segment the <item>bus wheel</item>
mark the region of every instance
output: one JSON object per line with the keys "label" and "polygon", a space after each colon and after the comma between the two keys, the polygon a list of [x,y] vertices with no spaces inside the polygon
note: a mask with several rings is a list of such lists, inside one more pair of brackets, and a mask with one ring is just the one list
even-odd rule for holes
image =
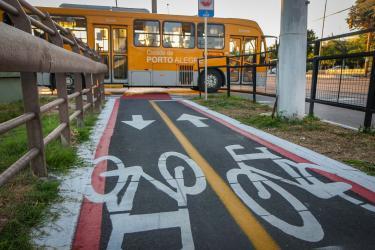
{"label": "bus wheel", "polygon": [[[222,76],[218,70],[212,69],[208,69],[207,80],[207,89],[208,93],[213,93],[217,92],[222,85],[223,81],[223,77]],[[204,80],[204,71],[202,71],[200,75],[200,82],[199,84],[201,91],[205,91]]]}

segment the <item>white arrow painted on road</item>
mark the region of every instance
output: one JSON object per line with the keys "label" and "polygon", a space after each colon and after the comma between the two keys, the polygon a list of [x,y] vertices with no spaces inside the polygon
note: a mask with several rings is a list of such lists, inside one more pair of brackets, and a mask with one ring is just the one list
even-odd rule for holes
{"label": "white arrow painted on road", "polygon": [[155,121],[156,120],[144,120],[142,115],[132,115],[132,120],[130,121],[122,121],[122,122],[135,128],[139,130],[141,130],[149,125]]}
{"label": "white arrow painted on road", "polygon": [[186,114],[182,114],[177,120],[178,121],[188,121],[190,122],[197,127],[207,127],[209,126],[200,120],[207,120],[208,118]]}

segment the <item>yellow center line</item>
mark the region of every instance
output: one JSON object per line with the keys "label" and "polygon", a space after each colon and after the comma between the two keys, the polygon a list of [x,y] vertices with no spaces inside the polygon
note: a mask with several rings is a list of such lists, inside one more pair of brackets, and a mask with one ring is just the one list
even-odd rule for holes
{"label": "yellow center line", "polygon": [[224,180],[217,174],[213,168],[204,158],[185,136],[175,125],[171,120],[160,108],[154,101],[150,101],[153,108],[157,111],[168,127],[188,154],[201,168],[204,173],[209,184],[234,219],[252,243],[256,249],[281,249],[277,244],[249,210],[241,201]]}

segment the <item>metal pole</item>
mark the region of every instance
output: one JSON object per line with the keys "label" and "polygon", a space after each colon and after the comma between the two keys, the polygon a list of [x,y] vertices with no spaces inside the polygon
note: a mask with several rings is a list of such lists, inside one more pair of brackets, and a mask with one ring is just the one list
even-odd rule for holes
{"label": "metal pole", "polygon": [[252,93],[253,91],[252,95],[253,93],[253,102],[256,103],[256,91],[257,93],[256,86],[256,66],[253,66],[252,71],[253,89]]}
{"label": "metal pole", "polygon": [[207,66],[207,36],[208,38],[207,33],[207,17],[204,17],[204,26],[205,42],[204,50],[205,66],[205,76],[204,80],[206,81],[204,81],[205,87],[205,100],[207,100],[207,69],[208,71]]}
{"label": "metal pole", "polygon": [[310,94],[310,100],[309,111],[309,115],[312,116],[314,115],[314,110],[316,95],[318,78],[319,66],[319,59],[315,57],[313,60],[313,65],[312,80]]}
{"label": "metal pole", "polygon": [[157,13],[157,0],[152,0],[152,13]]}
{"label": "metal pole", "polygon": [[364,123],[364,128],[365,130],[369,130],[371,129],[372,117],[373,110],[375,107],[375,56],[373,56],[371,72],[369,89],[368,92],[366,107]]}
{"label": "metal pole", "polygon": [[117,9],[118,6],[118,1],[117,0],[115,1],[116,7]]}
{"label": "metal pole", "polygon": [[226,69],[227,79],[226,77],[227,83],[227,97],[230,97],[231,92],[230,79],[230,61],[228,55],[226,58]]}

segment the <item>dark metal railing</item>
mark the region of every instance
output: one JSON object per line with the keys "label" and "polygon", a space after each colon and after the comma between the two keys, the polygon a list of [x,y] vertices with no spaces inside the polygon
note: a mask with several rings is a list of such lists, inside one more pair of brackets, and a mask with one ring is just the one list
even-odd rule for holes
{"label": "dark metal railing", "polygon": [[[83,125],[84,116],[88,110],[99,110],[104,99],[104,75],[107,71],[107,66],[101,63],[99,55],[71,33],[71,31],[62,27],[52,20],[48,13],[44,13],[23,0],[0,0],[0,9],[4,11],[12,25],[0,23],[0,72],[20,72],[21,83],[24,107],[24,114],[0,124],[0,135],[5,133],[21,125],[26,124],[28,144],[28,152],[0,174],[0,186],[4,185],[13,176],[30,164],[33,173],[38,176],[47,176],[47,171],[45,159],[45,146],[60,136],[63,145],[69,145],[71,141],[70,123],[75,119],[79,127]],[[36,72],[45,72],[54,74],[57,91],[57,99],[43,106],[39,106],[39,94]],[[43,137],[41,118],[42,114],[58,107],[59,124],[48,136]],[[73,74],[74,82],[74,92],[68,95],[67,91],[66,74]],[[32,35],[32,27],[38,28],[46,32],[46,40]],[[75,110],[70,115],[68,102],[75,98]],[[64,44],[70,45],[72,52],[63,48]],[[28,14],[35,15],[41,20],[37,20]]]}
{"label": "dark metal railing", "polygon": [[[375,29],[369,29],[321,39],[315,41],[314,57],[307,60],[306,83],[306,102],[310,102],[309,111],[310,116],[314,114],[315,103],[333,106],[365,112],[365,117],[363,125],[365,129],[370,129],[372,125],[372,116],[375,111],[375,51],[352,53],[333,55],[320,55],[320,42],[362,34],[375,31]],[[253,95],[253,100],[256,101],[256,95],[260,95],[277,97],[277,60],[260,61],[256,58],[258,54],[214,57],[209,57],[209,69],[221,69],[226,74],[226,87],[227,95],[230,96],[231,91],[249,93]],[[247,72],[247,78],[251,78],[247,85],[240,81],[233,81],[239,77],[233,77],[233,74],[243,77],[243,71]],[[200,73],[205,68],[201,66],[203,58],[198,60],[198,69]],[[245,62],[244,58],[253,57],[253,61]],[[211,60],[217,60],[222,58],[216,66]],[[270,59],[265,56],[264,59]]]}
{"label": "dark metal railing", "polygon": [[[311,61],[313,65],[311,76],[311,85],[306,87],[311,89],[306,99],[310,103],[309,110],[310,115],[314,114],[315,103],[317,103],[365,112],[364,128],[369,129],[371,126],[372,115],[375,111],[375,75],[374,71],[375,65],[375,51],[370,52],[366,52],[328,56],[315,56]],[[363,70],[350,68],[346,65],[348,61],[367,61],[365,60],[372,61],[370,74],[366,74],[364,68]],[[336,66],[336,68],[325,69],[322,64],[331,61],[340,62],[340,66]]]}

